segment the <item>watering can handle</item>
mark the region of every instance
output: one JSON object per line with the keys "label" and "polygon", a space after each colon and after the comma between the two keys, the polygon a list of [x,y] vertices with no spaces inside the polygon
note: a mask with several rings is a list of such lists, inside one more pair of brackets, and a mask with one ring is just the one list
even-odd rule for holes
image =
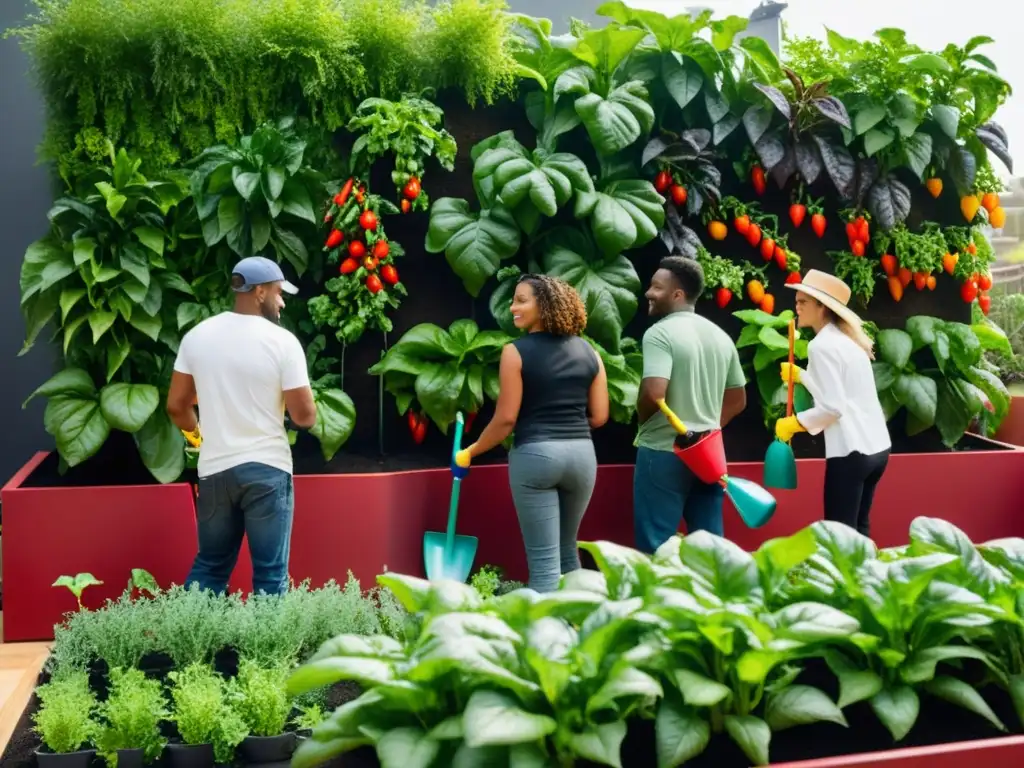
{"label": "watering can handle", "polygon": [[455,430],[452,451],[451,459],[454,464],[456,454],[462,449],[462,439],[464,427],[464,418],[462,412],[458,411],[456,415],[455,424]]}
{"label": "watering can handle", "polygon": [[788,382],[787,405],[787,417],[792,417],[794,408],[794,391],[795,385],[793,375],[793,369],[795,358],[795,339],[796,335],[795,320],[790,320],[788,331],[789,349],[789,358],[788,358],[790,373]]}
{"label": "watering can handle", "polygon": [[656,402],[659,408],[676,431],[681,435],[686,435],[688,430],[684,424],[674,412],[670,408],[664,399],[660,399]]}

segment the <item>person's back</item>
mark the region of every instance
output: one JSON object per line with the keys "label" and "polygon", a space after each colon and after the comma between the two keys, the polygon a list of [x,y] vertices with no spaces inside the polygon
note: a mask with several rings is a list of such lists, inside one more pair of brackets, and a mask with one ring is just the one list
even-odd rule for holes
{"label": "person's back", "polygon": [[589,392],[598,371],[597,358],[592,347],[580,337],[539,332],[528,334],[514,342],[522,360],[522,376],[523,386],[522,401],[514,434],[515,446],[545,441],[590,439],[591,431],[587,411]]}
{"label": "person's back", "polygon": [[283,419],[285,408],[283,391],[308,384],[306,363],[301,345],[292,333],[260,316],[227,311],[203,321],[185,335],[180,346],[180,358],[194,379],[204,436],[199,462],[199,475],[208,476],[248,462],[257,462],[291,473],[292,456]]}
{"label": "person's back", "polygon": [[[167,398],[167,411],[173,422],[192,440],[201,441],[197,506],[198,553],[185,583],[224,592],[244,537],[247,541],[253,565],[253,590],[276,594],[286,591],[294,501],[291,452],[284,423],[286,411],[297,428],[312,428],[316,422],[316,409],[303,350],[295,336],[279,326],[281,310],[285,307],[282,292],[294,295],[299,290],[285,279],[279,265],[261,256],[242,259],[234,268],[230,284],[235,295],[234,309],[201,322],[184,336],[180,344]],[[194,406],[198,404],[202,417],[202,430]]]}
{"label": "person's back", "polygon": [[[691,311],[678,311],[664,316],[644,334],[645,375],[662,375],[665,359],[671,362],[665,401],[691,431],[700,432],[719,428],[724,393],[727,388],[743,386],[744,380],[735,346],[726,332],[709,320]],[[637,445],[664,451],[671,450],[677,433],[659,410],[640,426]],[[656,372],[648,368],[648,363],[659,368]],[[648,352],[657,349],[657,358]]]}

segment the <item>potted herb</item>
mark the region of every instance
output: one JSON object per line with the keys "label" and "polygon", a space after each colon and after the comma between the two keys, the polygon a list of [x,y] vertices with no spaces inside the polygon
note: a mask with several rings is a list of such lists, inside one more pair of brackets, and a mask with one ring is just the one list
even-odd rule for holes
{"label": "potted herb", "polygon": [[108,700],[100,705],[98,733],[96,740],[99,754],[111,768],[140,768],[153,763],[163,753],[166,742],[160,731],[160,722],[169,716],[166,699],[161,681],[148,679],[142,671],[137,669],[124,670],[116,668],[111,671],[111,691]]}
{"label": "potted herb", "polygon": [[181,670],[174,671],[169,674],[172,684],[171,695],[173,702],[171,720],[177,725],[180,741],[167,744],[171,768],[207,768],[215,763],[231,763],[234,751],[248,733],[245,724],[228,702],[226,682],[208,666],[194,662]]}
{"label": "potted herb", "polygon": [[241,752],[246,762],[252,764],[276,763],[290,760],[296,745],[295,733],[285,731],[292,708],[285,684],[290,670],[285,665],[264,666],[247,659],[241,662],[238,676],[231,682],[231,699],[235,709],[248,729],[249,734],[241,744]]}
{"label": "potted herb", "polygon": [[75,671],[37,688],[36,693],[42,705],[33,716],[36,731],[41,737],[43,748],[36,751],[39,768],[87,768],[95,754],[95,750],[90,747],[95,730],[94,714],[97,704],[95,696],[89,688],[88,674],[83,671]]}

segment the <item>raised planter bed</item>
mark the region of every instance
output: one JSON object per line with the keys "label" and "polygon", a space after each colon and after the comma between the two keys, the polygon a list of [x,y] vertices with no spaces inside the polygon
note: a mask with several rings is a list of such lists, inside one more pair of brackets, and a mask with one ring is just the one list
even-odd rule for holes
{"label": "raised planter bed", "polygon": [[[147,568],[163,586],[185,580],[196,548],[193,489],[188,483],[81,487],[36,487],[32,475],[53,457],[39,452],[3,487],[4,529],[3,544],[4,630],[7,641],[52,639],[52,627],[74,604],[70,594],[50,586],[61,575],[88,571],[106,584],[86,591],[85,604],[93,608],[121,593],[132,568]],[[343,582],[349,569],[366,585],[384,570],[422,575],[422,532],[444,529],[451,478],[444,468],[369,474],[296,475],[291,574],[296,582],[309,578],[315,586],[333,578]],[[921,513],[945,518],[962,528],[975,542],[1024,534],[1019,500],[1024,492],[1024,451],[970,435],[962,441],[968,450],[939,454],[896,454],[878,490],[873,511],[873,536],[881,547],[903,543],[910,521]],[[458,531],[480,538],[476,563],[500,565],[511,579],[525,579],[526,563],[504,463],[475,467],[463,484]],[[726,513],[725,535],[750,551],[769,538],[789,534],[820,518],[824,468],[821,458],[798,461],[799,488],[779,492],[776,517],[760,530],[747,529],[729,509]],[[632,464],[602,465],[597,486],[581,531],[581,538],[632,544]],[[231,588],[251,589],[251,567],[244,549],[231,580]],[[731,464],[734,475],[760,481],[763,466],[755,461]]]}

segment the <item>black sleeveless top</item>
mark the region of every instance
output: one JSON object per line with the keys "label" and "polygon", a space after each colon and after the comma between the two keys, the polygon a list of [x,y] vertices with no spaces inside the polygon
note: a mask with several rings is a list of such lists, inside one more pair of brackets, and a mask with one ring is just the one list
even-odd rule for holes
{"label": "black sleeveless top", "polygon": [[514,430],[514,446],[544,441],[590,439],[591,433],[587,412],[589,389],[599,369],[595,351],[585,340],[576,336],[558,336],[545,332],[528,334],[513,342],[522,359],[523,394],[518,418]]}

